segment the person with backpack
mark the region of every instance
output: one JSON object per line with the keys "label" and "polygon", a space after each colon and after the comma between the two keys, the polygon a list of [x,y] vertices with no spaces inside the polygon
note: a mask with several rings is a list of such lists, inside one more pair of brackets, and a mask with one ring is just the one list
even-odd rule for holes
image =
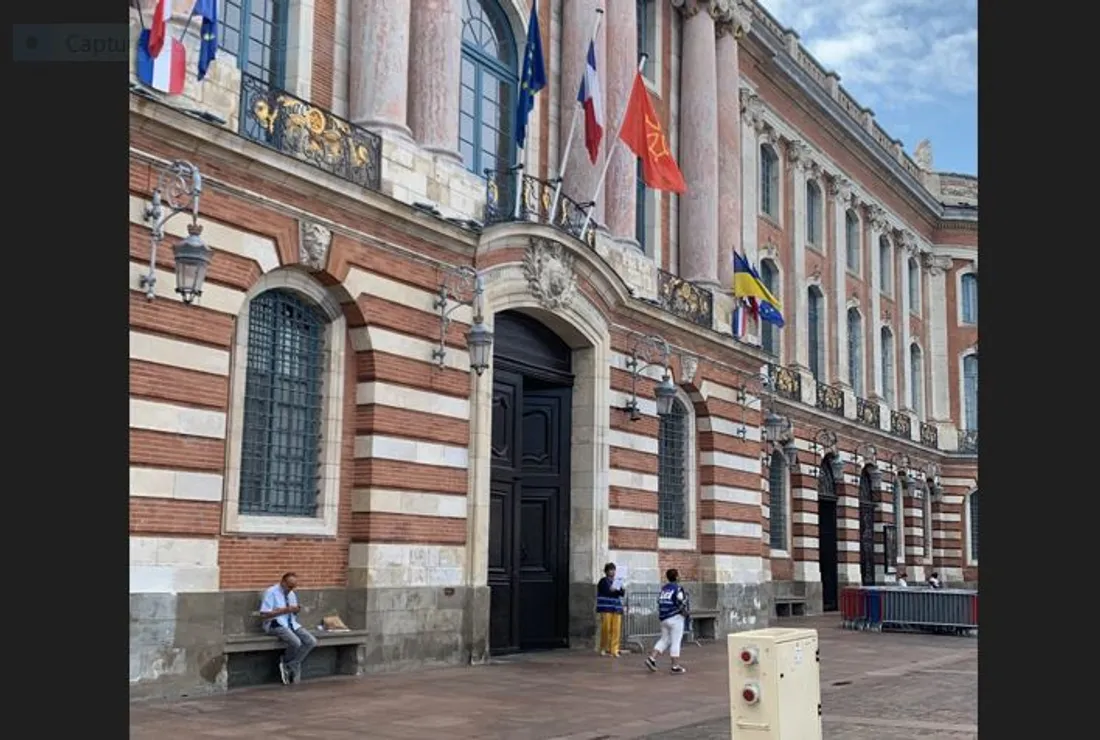
{"label": "person with backpack", "polygon": [[658,597],[658,615],[661,626],[661,635],[645,662],[650,671],[658,671],[657,658],[668,650],[671,661],[671,673],[682,674],[687,671],[679,662],[682,639],[690,612],[688,595],[678,582],[678,570],[673,568],[666,571],[667,582],[662,588]]}

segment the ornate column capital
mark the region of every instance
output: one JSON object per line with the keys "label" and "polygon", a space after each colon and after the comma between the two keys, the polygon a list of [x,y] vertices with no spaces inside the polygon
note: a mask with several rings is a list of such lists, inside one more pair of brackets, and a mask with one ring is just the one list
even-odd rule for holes
{"label": "ornate column capital", "polygon": [[867,208],[869,218],[873,229],[885,234],[887,226],[886,214],[883,208],[876,204],[870,204]]}
{"label": "ornate column capital", "polygon": [[953,262],[949,256],[943,255],[938,255],[932,252],[925,252],[922,256],[922,261],[924,266],[932,277],[937,277],[951,269]]}
{"label": "ornate column capital", "polygon": [[700,4],[708,2],[705,0],[671,0],[672,7],[680,12],[685,19],[689,19],[697,15],[700,10]]}
{"label": "ornate column capital", "polygon": [[762,100],[750,90],[746,88],[740,88],[739,92],[741,108],[742,120],[751,124],[759,133],[765,124],[764,117],[764,105]]}
{"label": "ornate column capital", "polygon": [[751,29],[752,19],[751,9],[737,0],[722,0],[718,2],[712,2],[711,11],[716,21],[716,35],[720,38],[731,34],[736,41],[747,35]]}
{"label": "ornate column capital", "polygon": [[812,162],[808,146],[800,140],[792,140],[787,142],[786,148],[788,160],[788,165],[792,168],[804,170],[812,166]]}
{"label": "ornate column capital", "polygon": [[920,251],[918,243],[914,234],[908,230],[900,230],[898,241],[905,251],[911,256],[918,256]]}
{"label": "ornate column capital", "polygon": [[853,198],[853,187],[851,182],[844,177],[838,176],[833,179],[829,187],[830,194],[834,196],[839,203],[850,204]]}

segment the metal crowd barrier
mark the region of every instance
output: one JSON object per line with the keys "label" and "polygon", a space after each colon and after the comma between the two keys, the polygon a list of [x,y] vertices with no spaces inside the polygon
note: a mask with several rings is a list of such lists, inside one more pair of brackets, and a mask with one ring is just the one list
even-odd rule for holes
{"label": "metal crowd barrier", "polygon": [[978,629],[978,592],[972,590],[866,586],[843,588],[840,600],[843,626],[850,629],[880,631],[884,629],[907,630],[969,632]]}
{"label": "metal crowd barrier", "polygon": [[[636,647],[638,652],[647,653],[660,636],[661,630],[657,604],[659,591],[628,591],[624,599],[624,611],[622,625],[622,645]],[[684,641],[701,646],[695,634],[693,621],[689,620],[684,633]]]}

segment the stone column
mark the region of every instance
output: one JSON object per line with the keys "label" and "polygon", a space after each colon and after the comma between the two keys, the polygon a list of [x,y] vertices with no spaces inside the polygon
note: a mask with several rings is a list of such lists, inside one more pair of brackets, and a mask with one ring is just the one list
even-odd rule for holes
{"label": "stone column", "polygon": [[462,161],[458,151],[459,104],[461,67],[461,0],[417,0],[412,6],[410,33],[410,48],[415,51],[416,63],[409,66],[409,121],[413,134],[424,149],[451,158],[456,162]]}
{"label": "stone column", "polygon": [[845,178],[836,177],[830,187],[834,202],[834,248],[833,252],[834,272],[834,291],[836,351],[836,382],[843,388],[854,388],[850,382],[846,286],[847,236],[847,211],[851,203],[852,193],[851,184]]}
{"label": "stone column", "polygon": [[910,336],[910,312],[911,306],[908,275],[909,271],[909,257],[917,250],[912,234],[903,231],[898,248],[895,252],[896,276],[896,289],[900,291],[900,311],[898,336],[900,345],[896,351],[895,368],[900,370],[898,390],[898,409],[913,411],[911,391]]}
{"label": "stone column", "polygon": [[680,276],[718,290],[717,260],[718,256],[718,103],[715,17],[712,13],[725,11],[729,4],[723,0],[672,0],[683,16],[682,25],[680,115],[681,146],[679,164],[688,189],[679,199],[679,223]]}
{"label": "stone column", "polygon": [[881,401],[884,397],[884,389],[882,381],[883,363],[880,323],[881,313],[881,299],[880,278],[883,267],[880,262],[879,242],[886,228],[885,216],[880,207],[872,204],[868,210],[871,225],[870,230],[871,284],[871,303],[870,314],[866,320],[867,326],[871,333],[872,369],[873,378],[869,386],[872,390],[871,398]]}
{"label": "stone column", "polygon": [[949,363],[949,351],[946,304],[946,271],[950,270],[953,261],[948,257],[925,253],[925,266],[929,269],[929,295],[926,302],[929,326],[929,355],[931,383],[930,396],[930,419],[939,422],[947,422],[950,418]]}
{"label": "stone column", "polygon": [[370,128],[388,130],[410,136],[407,119],[407,101],[409,85],[410,17],[411,0],[351,0],[351,60],[349,100],[349,117],[352,122]]}
{"label": "stone column", "polygon": [[[561,85],[559,122],[560,130],[559,152],[563,151],[567,143],[574,114],[578,108],[577,95],[585,67],[587,50],[595,20],[595,9],[600,3],[596,0],[563,0],[561,28]],[[582,204],[593,197],[606,152],[616,134],[618,121],[609,118],[605,107],[604,135],[596,162],[592,164],[584,143],[583,112],[578,120],[568,160],[564,169],[563,194]],[[605,64],[604,43],[597,37],[596,44],[597,69],[602,83],[607,84],[607,72]],[[604,198],[600,198],[592,210],[593,220],[604,223]],[[604,35],[607,23],[601,23],[600,36]],[[551,168],[557,168],[561,162],[551,162]]]}
{"label": "stone column", "polygon": [[[609,123],[605,135],[609,147],[619,132],[614,128],[621,121],[638,67],[639,53],[637,46],[637,0],[606,0],[605,19],[607,48],[606,97],[606,118]],[[634,240],[636,229],[636,188],[637,158],[624,146],[619,146],[609,164],[604,190],[606,227],[618,239]],[[660,63],[660,59],[651,59],[647,61],[647,68]]]}
{"label": "stone column", "polygon": [[747,89],[740,89],[741,111],[740,121],[741,125],[741,219],[742,231],[741,235],[744,254],[751,263],[756,264],[758,260],[757,222],[759,194],[758,190],[759,184],[758,160],[760,143],[757,133],[764,127],[763,116],[763,105],[759,98]]}
{"label": "stone column", "polygon": [[718,109],[718,239],[717,272],[720,290],[732,291],[733,271],[733,253],[741,249],[743,244],[742,207],[741,106],[738,38],[747,31],[751,22],[751,11],[735,2],[716,24],[716,46]]}
{"label": "stone column", "polygon": [[795,344],[795,364],[804,371],[809,369],[808,352],[807,287],[805,253],[807,235],[806,224],[807,201],[806,190],[808,171],[814,167],[807,147],[800,141],[789,142],[787,154],[789,168],[792,173],[794,206],[793,210],[794,228],[788,230],[793,234],[792,263],[787,270],[794,295],[789,302],[794,310],[784,316],[793,325]]}

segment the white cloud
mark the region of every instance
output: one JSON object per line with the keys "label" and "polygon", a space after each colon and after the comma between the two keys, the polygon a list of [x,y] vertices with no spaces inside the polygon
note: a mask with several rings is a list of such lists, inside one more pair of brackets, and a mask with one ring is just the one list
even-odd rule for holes
{"label": "white cloud", "polygon": [[977,0],[816,0],[811,4],[801,0],[758,0],[783,25],[795,29],[802,43],[822,65],[840,75],[842,83],[863,105],[895,107],[915,102],[927,102],[951,97],[972,95],[977,90]]}

